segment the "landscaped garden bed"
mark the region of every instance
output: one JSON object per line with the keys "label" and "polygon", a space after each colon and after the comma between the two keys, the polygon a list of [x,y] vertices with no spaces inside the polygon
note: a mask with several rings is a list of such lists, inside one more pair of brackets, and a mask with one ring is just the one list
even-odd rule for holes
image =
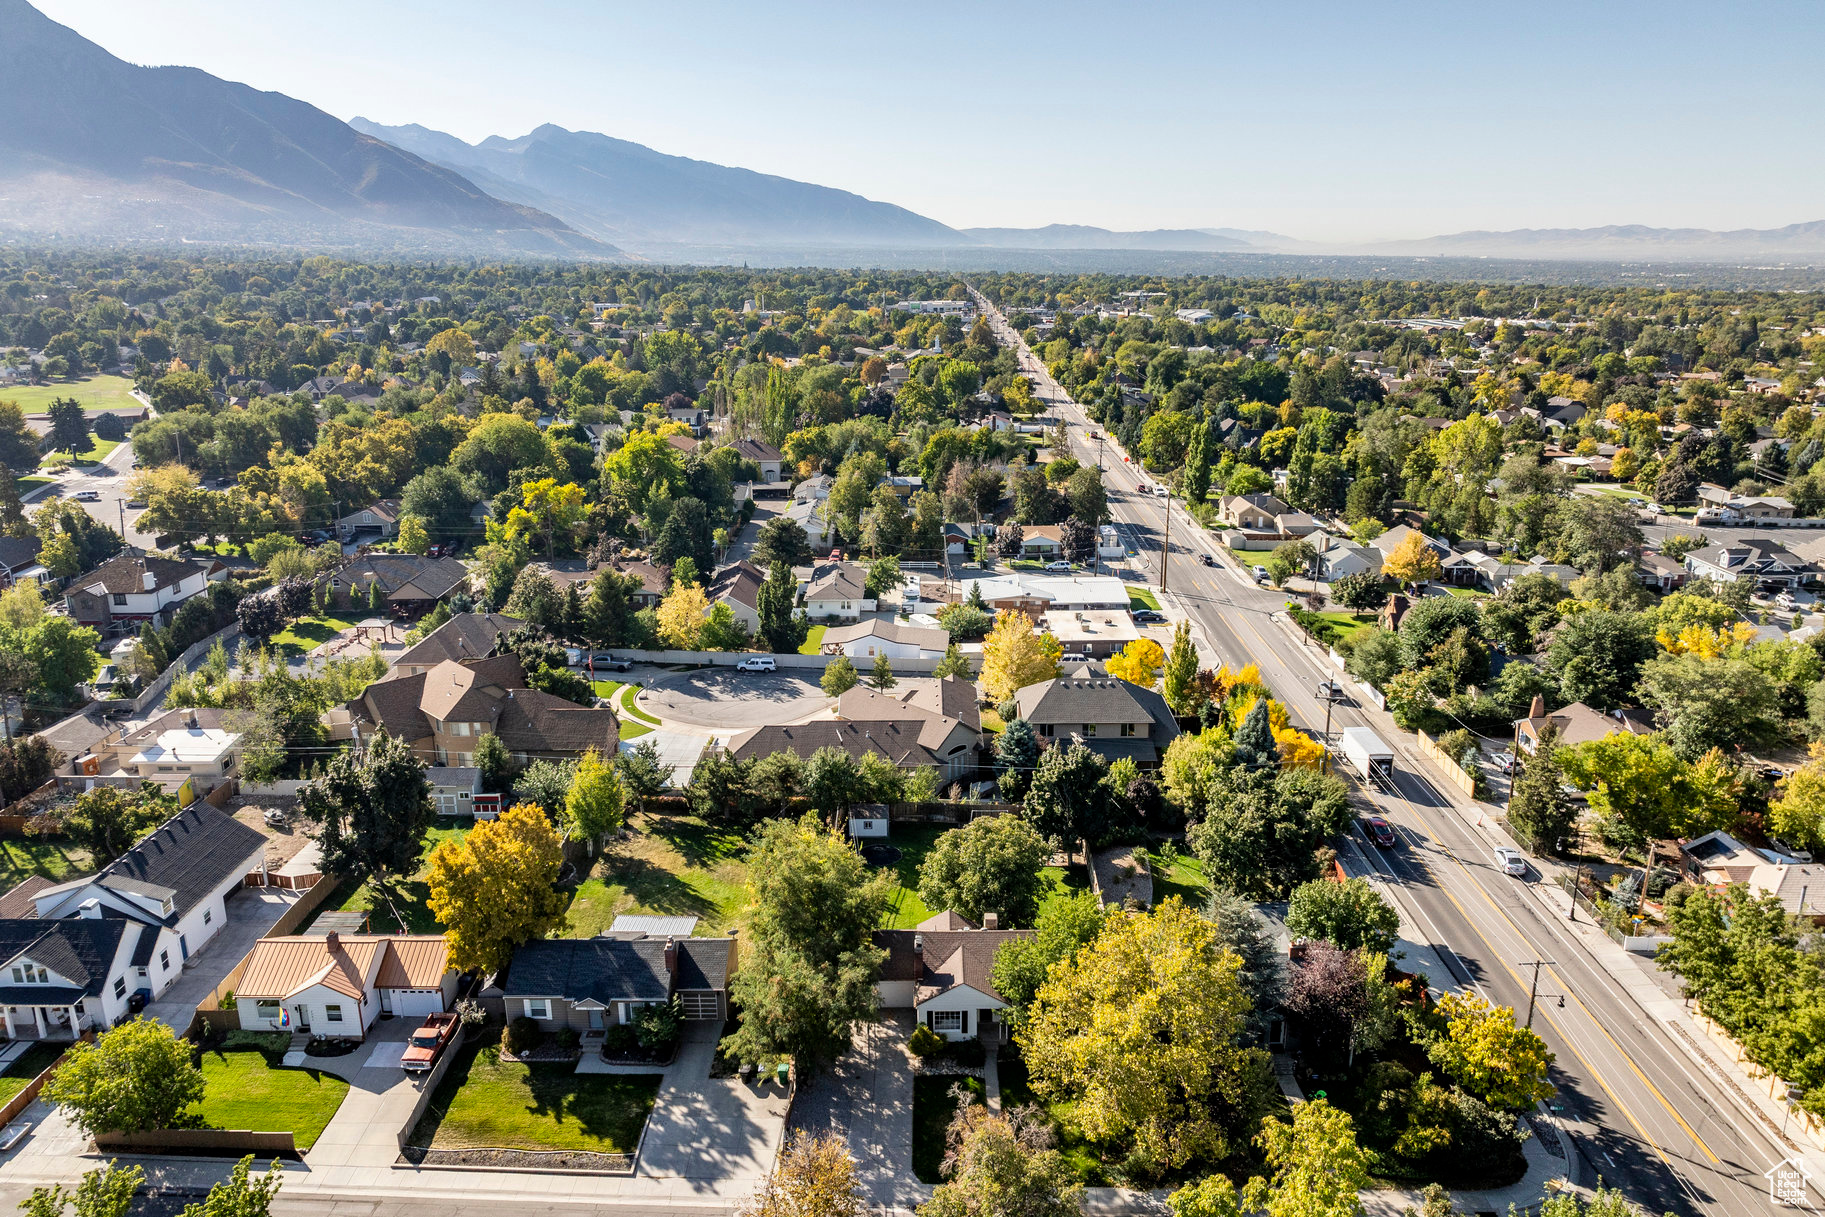
{"label": "landscaped garden bed", "polygon": [[577,1156],[580,1165],[571,1169],[626,1169],[604,1160],[634,1153],[662,1080],[658,1074],[577,1074],[572,1064],[523,1063],[502,1058],[498,1030],[487,1030],[463,1045],[408,1140],[407,1159],[434,1165],[525,1165],[513,1151],[533,1155],[530,1164],[550,1168],[560,1165],[543,1156],[552,1152]]}

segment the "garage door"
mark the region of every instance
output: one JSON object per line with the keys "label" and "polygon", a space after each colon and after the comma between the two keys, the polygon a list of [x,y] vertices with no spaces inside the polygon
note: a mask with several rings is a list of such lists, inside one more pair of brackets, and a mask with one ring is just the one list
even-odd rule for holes
{"label": "garage door", "polygon": [[441,1012],[443,1008],[443,997],[440,989],[420,990],[396,989],[391,991],[391,1010],[396,1016],[407,1017],[420,1016]]}
{"label": "garage door", "polygon": [[720,1014],[717,996],[714,991],[685,991],[678,994],[683,1019],[692,1020],[710,1020],[718,1018]]}

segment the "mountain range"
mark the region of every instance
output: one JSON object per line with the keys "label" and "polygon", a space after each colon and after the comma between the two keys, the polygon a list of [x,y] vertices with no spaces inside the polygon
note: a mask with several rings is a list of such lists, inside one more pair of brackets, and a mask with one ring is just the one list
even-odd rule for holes
{"label": "mountain range", "polygon": [[1462,232],[1420,239],[1329,246],[1262,231],[1215,227],[1121,231],[1080,225],[963,229],[854,192],[668,154],[616,137],[545,124],[518,138],[492,137],[475,144],[421,125],[385,126],[357,117],[347,123],[307,103],[183,67],[142,67],[125,62],[21,0],[0,0],[0,239],[256,245],[454,255],[733,261],[751,254],[838,263],[984,265],[1014,257],[1048,266],[1189,257],[1295,255],[1671,262],[1825,262],[1825,221],[1733,231],[1638,226]]}

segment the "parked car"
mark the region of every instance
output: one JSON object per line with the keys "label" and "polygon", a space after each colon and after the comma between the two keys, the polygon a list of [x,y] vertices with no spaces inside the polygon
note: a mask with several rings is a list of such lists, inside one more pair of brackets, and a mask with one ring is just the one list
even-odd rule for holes
{"label": "parked car", "polygon": [[1133,612],[1132,617],[1137,624],[1160,624],[1166,621],[1164,614],[1158,610],[1150,609],[1141,609]]}
{"label": "parked car", "polygon": [[144,509],[149,505],[145,499],[136,497],[134,498],[128,498],[125,502],[126,507],[133,509]]}
{"label": "parked car", "polygon": [[604,651],[594,652],[591,658],[591,665],[598,670],[622,672],[630,671],[633,665],[631,661],[614,657],[611,653]]}
{"label": "parked car", "polygon": [[1510,751],[1503,751],[1495,754],[1491,759],[1493,765],[1504,774],[1512,774],[1515,770],[1515,757]]}
{"label": "parked car", "polygon": [[1258,585],[1269,581],[1271,577],[1267,568],[1261,565],[1254,565],[1252,568],[1252,574]]}
{"label": "parked car", "polygon": [[1781,609],[1791,611],[1796,607],[1797,602],[1791,591],[1783,591],[1774,597],[1774,604]]}
{"label": "parked car", "polygon": [[265,823],[273,828],[289,829],[291,825],[291,817],[288,811],[280,809],[269,809],[264,812],[263,817]]}
{"label": "parked car", "polygon": [[401,1067],[407,1071],[424,1072],[432,1068],[453,1037],[459,1024],[459,1017],[453,1013],[432,1014],[413,1034],[401,1058]]}
{"label": "parked car", "polygon": [[751,656],[740,661],[736,666],[738,671],[749,672],[773,672],[777,670],[777,664],[774,658],[769,656]]}
{"label": "parked car", "polygon": [[75,500],[82,501],[99,501],[100,497],[100,492],[93,490],[82,490],[77,492],[72,496]]}
{"label": "parked car", "polygon": [[1087,653],[1066,653],[1060,655],[1060,661],[1065,663],[1084,662],[1089,662],[1091,658]]}
{"label": "parked car", "polygon": [[1397,836],[1391,824],[1381,816],[1369,816],[1362,819],[1362,826],[1365,833],[1376,846],[1383,849],[1393,848],[1397,843]]}
{"label": "parked car", "polygon": [[1520,852],[1508,847],[1496,847],[1493,851],[1493,856],[1496,866],[1506,874],[1514,876],[1525,876],[1528,871],[1528,864]]}
{"label": "parked car", "polygon": [[1052,561],[1046,564],[1044,569],[1053,572],[1069,572],[1072,568],[1072,564],[1068,561],[1060,559]]}

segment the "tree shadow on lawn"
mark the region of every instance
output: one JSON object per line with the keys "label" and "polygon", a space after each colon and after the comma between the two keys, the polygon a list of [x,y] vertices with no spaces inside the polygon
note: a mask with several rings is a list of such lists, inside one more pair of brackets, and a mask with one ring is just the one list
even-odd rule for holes
{"label": "tree shadow on lawn", "polygon": [[638,830],[667,843],[680,854],[688,865],[707,869],[723,862],[740,860],[747,848],[747,842],[739,833],[726,828],[710,825],[693,817],[670,816],[657,813],[648,813],[642,817]]}
{"label": "tree shadow on lawn", "polygon": [[721,917],[721,909],[713,898],[694,887],[681,876],[648,859],[605,852],[594,878],[606,889],[619,886],[639,905],[667,914],[679,915],[688,914],[711,919]]}
{"label": "tree shadow on lawn", "polygon": [[615,1152],[632,1152],[644,1122],[650,1117],[660,1080],[660,1075],[579,1075],[572,1064],[530,1064],[526,1083],[533,1099],[526,1109],[530,1114],[562,1124],[574,1123],[585,1136],[609,1142]]}

